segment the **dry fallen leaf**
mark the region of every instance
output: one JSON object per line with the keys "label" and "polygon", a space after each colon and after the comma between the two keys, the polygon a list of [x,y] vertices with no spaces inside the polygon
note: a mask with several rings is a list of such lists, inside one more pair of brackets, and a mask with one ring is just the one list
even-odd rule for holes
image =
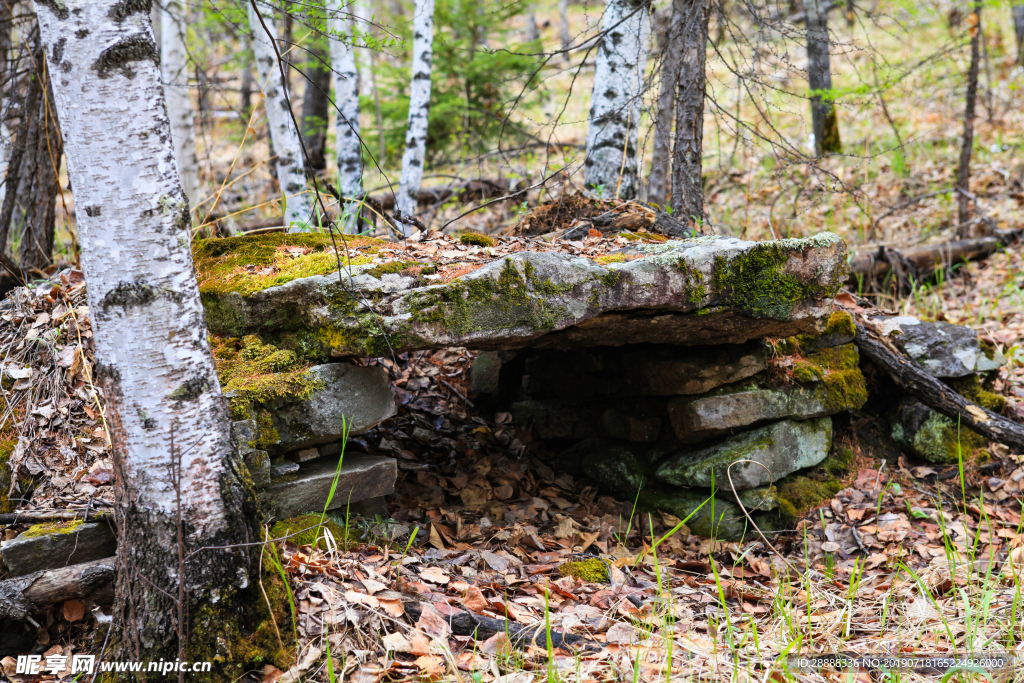
{"label": "dry fallen leaf", "polygon": [[78,600],[69,600],[64,602],[62,607],[64,618],[70,622],[75,622],[79,621],[84,617],[85,611],[85,604]]}

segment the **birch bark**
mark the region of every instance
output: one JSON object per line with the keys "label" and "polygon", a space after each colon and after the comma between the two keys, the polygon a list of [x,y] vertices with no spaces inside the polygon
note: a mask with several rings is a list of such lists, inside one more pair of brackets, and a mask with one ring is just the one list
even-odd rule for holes
{"label": "birch bark", "polygon": [[[570,46],[572,41],[568,13],[568,0],[558,0],[559,24],[559,28],[561,43],[561,49],[565,50]],[[564,53],[563,58],[567,63],[570,59],[569,53]]]}
{"label": "birch bark", "polygon": [[1024,65],[1024,1],[1020,0],[1015,0],[1011,5],[1011,9],[1015,35],[1017,51],[1016,62],[1019,65]]}
{"label": "birch bark", "polygon": [[214,367],[191,257],[189,211],[177,170],[148,3],[126,3],[121,0],[42,0],[35,5],[50,72],[73,187],[99,365],[96,371],[109,406],[107,422],[114,449],[115,475],[118,486],[119,573],[118,597],[124,632],[120,641],[135,658],[178,657],[176,601],[183,581],[186,607],[194,622],[215,612],[224,617],[217,634],[238,623],[238,593],[249,586],[254,563],[249,547],[202,551],[180,564],[174,553],[181,533],[184,551],[251,541],[257,536],[251,514],[252,498],[243,484],[242,466],[230,443],[229,417]]}
{"label": "birch bark", "polygon": [[289,232],[301,232],[313,223],[311,204],[306,188],[306,171],[302,151],[302,141],[290,113],[290,99],[282,80],[275,50],[267,31],[277,40],[277,32],[273,21],[268,12],[261,12],[265,30],[255,9],[249,3],[248,16],[255,59],[261,84],[265,84],[265,103],[272,145],[277,154],[276,164],[277,176],[282,192],[286,198],[284,220]]}
{"label": "birch bark", "polygon": [[190,72],[185,38],[188,24],[185,4],[179,0],[162,0],[160,37],[161,45],[161,67],[168,113],[170,118],[175,157],[182,185],[191,207],[199,201],[199,177],[194,132],[194,119],[188,82]]}
{"label": "birch bark", "polygon": [[[410,86],[410,104],[399,191],[396,200],[397,208],[403,216],[415,216],[424,163],[427,132],[430,107],[434,0],[415,0],[413,27],[414,33],[412,59],[412,78]],[[413,227],[410,223],[400,222],[404,236],[411,234]]]}
{"label": "birch bark", "polygon": [[639,189],[638,174],[637,133],[650,30],[649,0],[610,0],[606,6],[602,28],[606,33],[598,50],[588,129],[584,181],[588,188],[603,197],[629,199],[635,198]]}
{"label": "birch bark", "polygon": [[[327,8],[328,14],[328,25],[331,34],[330,48],[335,87],[335,101],[338,112],[336,123],[336,150],[339,173],[339,191],[343,197],[358,198],[363,194],[361,149],[359,131],[359,80],[352,46],[345,40],[350,40],[352,35],[352,21],[343,0],[329,0]],[[353,203],[343,204],[342,231],[351,234],[357,231],[357,212]]]}

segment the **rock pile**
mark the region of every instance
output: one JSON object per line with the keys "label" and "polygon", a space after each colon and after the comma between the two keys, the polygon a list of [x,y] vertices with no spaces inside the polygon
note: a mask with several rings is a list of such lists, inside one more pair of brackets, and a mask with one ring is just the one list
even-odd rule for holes
{"label": "rock pile", "polygon": [[[820,335],[798,335],[773,343],[763,341],[707,346],[644,344],[570,350],[529,350],[503,360],[497,392],[521,398],[510,405],[515,421],[528,426],[558,454],[554,464],[578,476],[588,476],[603,488],[638,501],[640,510],[655,508],[685,518],[708,501],[687,523],[694,533],[724,537],[741,536],[746,521],[735,503],[732,487],[749,510],[763,512],[794,504],[778,494],[788,475],[824,462],[832,447],[832,415],[861,408],[868,396],[854,341],[854,324],[849,314],[836,312]],[[500,361],[492,356],[483,365],[492,367]]]}

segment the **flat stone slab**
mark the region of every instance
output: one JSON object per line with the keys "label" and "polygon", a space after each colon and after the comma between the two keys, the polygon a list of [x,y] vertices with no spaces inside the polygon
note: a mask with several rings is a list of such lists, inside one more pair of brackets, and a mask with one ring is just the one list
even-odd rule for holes
{"label": "flat stone slab", "polygon": [[658,466],[655,477],[659,481],[678,486],[729,488],[729,466],[742,460],[749,461],[736,464],[731,470],[731,479],[737,491],[766,486],[797,470],[816,465],[826,458],[831,447],[832,435],[831,417],[802,421],[783,420],[733,436],[711,446],[683,451],[669,457]]}
{"label": "flat stone slab", "polygon": [[870,320],[879,331],[895,340],[912,359],[932,376],[944,379],[962,377],[978,372],[988,372],[1006,365],[1007,359],[994,349],[983,347],[975,330],[968,327],[955,325],[945,322],[926,322],[911,316],[875,317]]}
{"label": "flat stone slab", "polygon": [[[363,255],[380,246],[341,245],[336,253],[343,258],[344,278],[335,273],[301,277],[260,289],[245,286],[244,269],[233,270],[235,280],[216,279],[217,265],[232,257],[228,249],[239,249],[260,236],[203,241],[197,248],[197,272],[210,331],[231,338],[253,333],[282,348],[302,349],[305,356],[380,356],[409,350],[458,346],[485,349],[543,346],[566,348],[648,342],[678,344],[740,343],[750,339],[822,332],[831,311],[831,300],[848,276],[846,243],[830,232],[808,238],[758,242],[715,236],[632,245],[606,257],[607,264],[568,253],[516,250],[449,282],[430,284],[421,276],[390,272],[378,265],[357,263]],[[318,242],[317,250],[332,249]]]}
{"label": "flat stone slab", "polygon": [[281,451],[297,450],[341,439],[346,426],[350,435],[359,435],[397,413],[393,391],[388,380],[387,371],[381,366],[359,366],[349,363],[329,363],[311,368],[304,375],[318,385],[308,399],[288,399],[267,405],[273,417],[273,425],[280,438],[274,446]]}
{"label": "flat stone slab", "polygon": [[116,537],[109,526],[102,522],[65,522],[35,525],[19,536],[3,544],[0,550],[0,557],[11,576],[21,576],[37,571],[62,567],[106,558],[115,554],[117,547]]}
{"label": "flat stone slab", "polygon": [[397,464],[394,458],[361,454],[347,454],[344,459],[335,493],[327,505],[332,484],[337,471],[337,460],[323,458],[302,464],[297,474],[289,475],[259,493],[260,504],[276,519],[284,519],[311,512],[323,512],[326,503],[328,510],[343,508],[349,503],[387,495],[393,493],[397,476]]}

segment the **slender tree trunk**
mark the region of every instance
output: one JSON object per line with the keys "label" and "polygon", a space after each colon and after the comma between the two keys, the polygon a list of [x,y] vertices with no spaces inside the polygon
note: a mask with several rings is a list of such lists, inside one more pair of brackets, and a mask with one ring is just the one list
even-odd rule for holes
{"label": "slender tree trunk", "polygon": [[[359,74],[358,85],[360,96],[369,96],[373,94],[371,85],[372,77],[370,73],[373,67],[372,62],[374,51],[369,49],[355,47],[361,43],[354,41],[352,47],[357,66],[357,70]],[[373,18],[373,14],[367,6],[366,0],[357,0],[350,5],[350,10],[353,14],[353,32],[365,33],[372,32],[373,27],[371,22]]]}
{"label": "slender tree trunk", "polygon": [[[338,112],[336,123],[336,149],[339,174],[339,191],[343,197],[358,198],[363,195],[362,174],[362,152],[360,140],[358,76],[352,47],[344,40],[330,39],[331,62],[335,76],[335,99]],[[352,19],[345,13],[343,0],[328,0],[328,25],[333,35],[351,37]],[[357,212],[354,203],[346,203],[343,209],[342,230],[350,234],[357,232]]]}
{"label": "slender tree trunk", "polygon": [[675,110],[675,133],[672,164],[672,205],[676,216],[683,221],[702,225],[706,218],[704,203],[702,168],[703,124],[706,77],[705,71],[710,11],[710,3],[706,0],[683,0],[681,26],[679,32],[682,45]]}
{"label": "slender tree trunk", "polygon": [[665,205],[669,200],[671,189],[670,183],[671,173],[672,131],[683,47],[682,37],[686,0],[673,0],[671,17],[665,32],[662,48],[663,52],[660,89],[657,106],[652,163],[648,183],[648,201],[652,201],[660,205]]}
{"label": "slender tree trunk", "polygon": [[1024,65],[1024,2],[1017,0],[1011,6],[1017,49],[1017,55],[1016,60],[1018,65]]}
{"label": "slender tree trunk", "polygon": [[830,63],[830,50],[827,23],[827,11],[822,0],[805,0],[807,34],[808,78],[811,95],[812,130],[814,135],[816,156],[841,152],[841,145],[837,114],[831,94],[832,86]]}
{"label": "slender tree trunk", "polygon": [[525,16],[525,41],[529,43],[537,41],[540,39],[540,33],[535,12],[536,6],[531,4],[527,8]]}
{"label": "slender tree trunk", "polygon": [[591,108],[589,118],[584,176],[585,185],[601,197],[629,199],[636,197],[639,189],[637,140],[650,28],[650,5],[648,0],[610,0],[606,5],[602,27],[607,32],[598,49]]}
{"label": "slender tree trunk", "polygon": [[[565,50],[571,45],[572,41],[568,12],[568,8],[569,4],[568,0],[558,0],[559,25],[559,29],[561,44],[561,49]],[[568,62],[570,58],[568,53],[564,53],[564,59]]]}
{"label": "slender tree trunk", "polygon": [[191,206],[198,202],[200,189],[194,130],[194,121],[189,84],[190,70],[186,45],[186,38],[188,22],[186,4],[178,0],[162,0],[161,21],[161,67],[168,112],[170,118],[175,157],[183,188]]}
{"label": "slender tree trunk", "polygon": [[[276,41],[276,30],[272,18],[267,14],[262,13],[262,20],[250,2],[248,9],[248,16],[256,62],[261,84],[265,84],[265,105],[270,131],[270,139],[277,156],[275,166],[280,189],[287,199],[284,220],[289,232],[300,232],[313,222],[310,200],[306,191],[306,171],[302,149],[302,142],[291,114],[291,99],[283,84],[280,68],[272,40]],[[272,37],[267,37],[268,30]]]}
{"label": "slender tree trunk", "polygon": [[252,71],[247,65],[242,72],[240,99],[242,114],[246,122],[251,112],[254,81]]}
{"label": "slender tree trunk", "polygon": [[[397,210],[403,216],[415,216],[424,165],[430,106],[432,69],[432,56],[434,0],[416,0],[414,7],[413,29],[414,33],[412,52],[412,79],[410,87],[410,103],[399,191],[396,201]],[[398,220],[405,236],[412,234],[412,224]]]}
{"label": "slender tree trunk", "polygon": [[326,170],[326,146],[331,80],[330,58],[324,38],[316,37],[308,48],[310,52],[306,55],[305,86],[302,109],[301,124],[310,166],[312,171],[316,172]]}
{"label": "slender tree trunk", "polygon": [[[223,547],[255,540],[252,490],[244,485],[243,466],[230,442],[229,415],[214,368],[190,252],[188,201],[179,180],[147,3],[126,3],[121,0],[65,0],[36,4],[51,73],[62,75],[53,82],[76,204],[102,386],[108,401],[108,418],[118,489],[118,618],[121,654],[133,659],[185,658],[184,633],[198,643],[215,637],[226,646],[236,636],[246,610],[257,604],[253,593],[255,566],[252,546]],[[184,614],[192,626],[184,630]]]}
{"label": "slender tree trunk", "polygon": [[968,19],[971,38],[971,60],[968,73],[964,121],[964,130],[957,174],[956,187],[961,190],[958,194],[958,237],[963,238],[978,236],[966,224],[970,217],[970,200],[967,194],[970,190],[970,167],[973,144],[975,111],[980,67],[980,45],[982,34],[982,29],[980,12],[982,3],[978,0],[973,4],[972,13]]}

